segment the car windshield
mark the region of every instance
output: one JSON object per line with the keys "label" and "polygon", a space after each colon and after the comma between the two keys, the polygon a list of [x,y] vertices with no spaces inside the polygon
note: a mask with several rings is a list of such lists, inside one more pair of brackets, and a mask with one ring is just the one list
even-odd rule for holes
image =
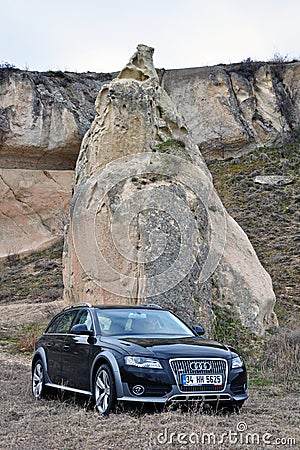
{"label": "car windshield", "polygon": [[97,315],[102,335],[107,336],[125,335],[134,336],[140,335],[145,336],[160,336],[164,335],[173,336],[194,336],[194,333],[182,322],[178,318],[168,311],[162,310],[136,309],[99,309],[97,311]]}

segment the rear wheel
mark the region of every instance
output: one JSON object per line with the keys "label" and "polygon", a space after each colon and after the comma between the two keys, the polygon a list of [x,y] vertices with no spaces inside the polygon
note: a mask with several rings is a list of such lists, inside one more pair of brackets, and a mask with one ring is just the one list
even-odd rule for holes
{"label": "rear wheel", "polygon": [[32,393],[35,398],[38,399],[45,397],[46,392],[45,379],[45,375],[44,368],[43,364],[41,360],[37,360],[33,368],[32,377]]}
{"label": "rear wheel", "polygon": [[95,404],[97,412],[103,415],[107,415],[114,409],[116,402],[116,391],[115,382],[111,368],[106,364],[104,364],[99,367],[95,377],[94,388],[94,394]]}

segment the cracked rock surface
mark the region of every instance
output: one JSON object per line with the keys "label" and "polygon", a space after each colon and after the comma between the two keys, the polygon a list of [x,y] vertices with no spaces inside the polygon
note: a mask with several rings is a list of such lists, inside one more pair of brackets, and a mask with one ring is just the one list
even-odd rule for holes
{"label": "cracked rock surface", "polygon": [[[82,142],[72,186],[71,221],[65,240],[64,259],[65,299],[70,302],[86,300],[92,303],[131,303],[140,300],[160,304],[178,313],[190,323],[202,322],[210,334],[214,321],[213,304],[229,308],[239,316],[242,324],[259,334],[263,334],[265,329],[277,323],[273,310],[275,298],[270,277],[260,263],[254,250],[245,233],[224,209],[213,187],[211,175],[197,146],[191,137],[184,120],[169,96],[162,87],[152,61],[153,49],[141,45],[117,78],[102,87],[96,101],[96,116]],[[197,234],[193,251],[196,256],[193,264],[178,283],[173,284],[174,278],[185,266],[181,265],[170,275],[167,271],[189,247],[188,236],[192,239]],[[201,280],[202,269],[220,250],[220,258],[208,277]],[[142,261],[145,253],[139,252],[141,248],[151,252],[159,249],[159,257],[146,260],[139,264],[136,253]],[[144,154],[148,155],[149,171],[141,174],[138,170]],[[165,272],[166,284],[162,290],[155,277]],[[164,163],[160,173],[154,171],[159,157]],[[185,174],[184,182],[176,177],[188,165],[189,169]],[[127,204],[135,214],[127,214],[122,208]],[[124,248],[131,248],[130,258],[121,253]],[[109,187],[102,196],[98,193],[104,185]],[[106,260],[114,270],[108,270],[101,258]],[[183,206],[184,214],[177,208],[177,201]],[[221,243],[224,234],[224,248],[218,248]],[[114,286],[122,286],[122,291],[114,290]],[[213,246],[213,256],[209,260],[210,250]],[[204,197],[209,200],[205,208]],[[136,174],[130,170],[136,167]],[[209,229],[211,221],[215,226]],[[99,262],[100,272],[96,267]]]}
{"label": "cracked rock surface", "polygon": [[70,193],[70,187],[73,171],[66,171],[46,170],[42,171],[18,169],[0,169],[0,219],[1,223],[0,234],[0,257],[21,253],[25,251],[36,250],[60,238],[63,233],[63,229],[69,207]]}
{"label": "cracked rock surface", "polygon": [[[300,127],[300,63],[269,63],[245,61],[239,64],[199,68],[157,71],[159,82],[172,100],[185,122],[194,141],[200,148],[206,159],[240,155],[259,146],[280,145],[285,139],[295,136]],[[117,74],[109,73],[33,72],[14,69],[0,68],[0,169],[15,169],[15,177],[22,180],[23,170],[36,170],[29,175],[39,181],[44,178],[43,170],[49,171],[56,170],[62,171],[74,170],[83,137],[90,127],[95,115],[95,100],[102,86],[113,79]],[[55,238],[40,221],[31,220],[28,228],[25,221],[21,230],[17,223],[24,219],[16,218],[17,211],[22,212],[19,203],[17,208],[10,206],[2,199],[5,208],[1,210],[0,222],[2,237],[1,255],[7,254],[8,248],[17,247],[19,251],[29,250],[31,240],[34,249]],[[53,210],[51,198],[60,198],[54,183],[51,193],[47,184],[49,207],[46,201],[38,207],[39,197],[29,200],[40,212],[41,216],[51,213],[53,222],[60,209],[64,208],[63,201]],[[70,181],[65,196],[70,197],[71,177],[67,172],[59,175]],[[164,140],[166,131],[161,126],[157,131]],[[39,189],[35,188],[30,195],[34,196]],[[128,65],[126,76],[133,70]],[[121,121],[118,125],[122,131],[124,125]],[[3,185],[2,198],[7,189]],[[43,238],[39,238],[42,229]]]}

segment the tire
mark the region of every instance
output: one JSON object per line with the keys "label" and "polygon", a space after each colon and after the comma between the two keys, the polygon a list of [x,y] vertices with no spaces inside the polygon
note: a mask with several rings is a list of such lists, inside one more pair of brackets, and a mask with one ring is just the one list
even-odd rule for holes
{"label": "tire", "polygon": [[240,412],[240,410],[244,402],[245,401],[236,401],[229,405],[227,405],[220,409],[220,412],[224,414],[228,413],[231,414],[239,414]]}
{"label": "tire", "polygon": [[244,403],[244,401],[238,401],[234,402],[232,406],[233,410],[233,412],[238,413],[240,412],[240,410]]}
{"label": "tire", "polygon": [[41,360],[40,359],[35,362],[32,373],[32,393],[34,397],[38,400],[44,397],[45,397],[47,389],[46,390],[45,381],[45,373],[43,364]]}
{"label": "tire", "polygon": [[114,409],[116,402],[116,389],[115,382],[111,368],[106,364],[102,364],[99,368],[96,374],[94,382],[94,393],[95,407],[98,413],[107,416]]}

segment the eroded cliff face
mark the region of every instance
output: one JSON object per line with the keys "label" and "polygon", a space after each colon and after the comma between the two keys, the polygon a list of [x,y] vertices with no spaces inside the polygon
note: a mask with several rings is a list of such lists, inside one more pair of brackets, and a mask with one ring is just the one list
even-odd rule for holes
{"label": "eroded cliff face", "polygon": [[[207,156],[231,156],[238,155],[257,146],[271,145],[299,132],[300,124],[300,63],[272,64],[246,62],[230,66],[219,66],[176,70],[158,71],[160,83],[168,94],[185,120],[195,142]],[[56,72],[39,73],[0,68],[0,168],[52,169],[74,169],[82,138],[90,126],[95,115],[94,106],[97,95],[103,84],[114,78],[118,74],[107,74],[85,73],[80,74]]]}
{"label": "eroded cliff face", "polygon": [[82,78],[80,74],[23,72],[18,70],[4,70],[0,71],[0,187],[1,191],[0,206],[0,257],[16,253],[37,250],[61,238],[63,234],[63,226],[69,211],[69,203],[71,196],[71,183],[74,167],[83,135],[89,127],[94,115],[94,104],[95,98],[104,81],[110,78],[110,75],[94,74],[87,74]]}
{"label": "eroded cliff face", "polygon": [[[239,155],[258,146],[280,143],[285,139],[296,134],[299,130],[300,104],[300,64],[267,64],[246,62],[238,65],[207,67],[202,68],[158,71],[159,82],[164,88],[184,118],[192,137],[206,158]],[[39,73],[8,69],[0,69],[0,166],[4,178],[9,181],[13,174],[13,179],[23,180],[24,169],[36,171],[27,175],[38,184],[43,185],[42,179],[46,180],[42,170],[53,170],[66,171],[74,169],[83,136],[89,128],[95,115],[94,105],[98,92],[104,84],[114,78],[118,74],[100,74],[90,73],[80,74],[56,72]],[[31,207],[32,217],[27,210],[28,223],[24,222],[24,210],[19,201],[16,207],[0,205],[2,238],[0,248],[0,256],[4,256],[14,247],[20,252],[36,248],[56,238],[56,231],[51,233],[51,227],[46,229],[36,213],[48,216],[48,205],[36,196],[37,189],[32,189]],[[69,199],[71,195],[71,181],[68,185],[64,184],[65,196],[60,196],[58,185],[52,183],[52,192],[47,185],[47,196],[54,221],[57,216],[67,212],[63,198]],[[18,196],[20,186],[14,182],[9,188],[13,199]],[[59,175],[65,180],[70,180],[70,173]],[[7,189],[4,185],[1,191],[4,196]],[[139,138],[131,132],[132,139]],[[51,198],[62,200],[52,202]],[[23,223],[22,228],[17,223]],[[57,207],[52,209],[54,203]]]}
{"label": "eroded cliff face", "polygon": [[225,210],[212,184],[212,178],[197,145],[193,141],[183,119],[171,99],[161,86],[152,62],[152,48],[138,45],[138,50],[117,78],[102,87],[96,101],[96,116],[82,143],[73,178],[70,222],[65,239],[64,262],[65,297],[70,302],[86,300],[95,303],[124,303],[155,302],[176,312],[190,322],[202,320],[209,334],[214,324],[213,301],[222,307],[229,306],[238,314],[243,324],[260,334],[267,328],[277,323],[273,308],[275,300],[270,277],[261,265],[245,233]]}
{"label": "eroded cliff face", "polygon": [[284,64],[245,63],[230,66],[220,66],[166,71],[163,78],[163,85],[185,119],[195,140],[207,158],[237,156],[261,146],[280,145],[286,140],[299,133],[300,123],[299,109],[300,101],[300,63]]}
{"label": "eroded cliff face", "polygon": [[0,190],[1,194],[0,201],[0,257],[18,254],[24,252],[37,250],[50,244],[62,237],[69,209],[69,204],[71,195],[70,188],[73,173],[72,171],[11,169],[0,169]]}
{"label": "eroded cliff face", "polygon": [[96,74],[92,73],[84,74],[64,73],[58,72],[50,73],[26,72],[17,70],[1,69],[0,74],[0,168],[50,169],[57,169],[61,170],[74,168],[83,135],[87,131],[94,116],[94,104],[96,96],[104,82],[110,79],[111,75]]}

